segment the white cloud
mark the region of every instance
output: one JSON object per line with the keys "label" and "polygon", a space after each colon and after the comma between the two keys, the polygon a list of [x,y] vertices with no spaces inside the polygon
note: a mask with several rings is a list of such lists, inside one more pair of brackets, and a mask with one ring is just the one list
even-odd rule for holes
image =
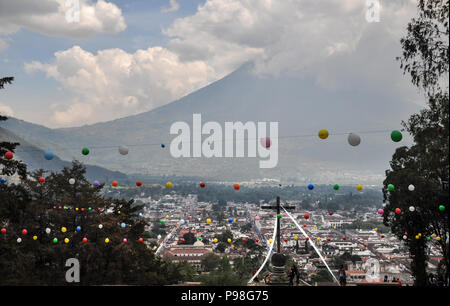
{"label": "white cloud", "polygon": [[9,116],[14,116],[14,112],[13,112],[12,108],[6,105],[0,104],[0,115]]}
{"label": "white cloud", "polygon": [[112,49],[102,50],[95,54],[85,51],[77,45],[67,50],[55,52],[55,62],[46,64],[38,62],[26,63],[24,68],[27,73],[38,71],[44,71],[47,77],[53,78],[62,84],[65,89],[73,93],[76,99],[66,104],[59,104],[53,108],[52,120],[59,126],[64,126],[110,120],[111,119],[139,113],[168,103],[206,85],[213,80],[216,74],[213,69],[202,62],[181,62],[177,55],[161,47],[149,48],[145,50],[138,50],[134,53],[128,53],[120,49]]}
{"label": "white cloud", "polygon": [[[0,0],[0,34],[11,34],[23,28],[46,35],[59,37],[80,38],[90,37],[102,33],[117,33],[126,29],[126,25],[121,10],[114,4],[101,0],[94,2],[90,0],[41,0],[37,1],[33,0]],[[76,15],[78,10],[79,15]]]}
{"label": "white cloud", "polygon": [[162,12],[168,13],[166,12],[173,12],[179,10],[180,6],[179,3],[175,0],[170,0],[170,7],[166,8],[164,8],[163,7]]}
{"label": "white cloud", "polygon": [[[95,54],[86,51],[77,46],[55,53],[55,60],[50,63],[32,62],[25,65],[26,72],[42,71],[62,84],[65,89],[73,93],[71,100],[60,104],[53,110],[53,121],[58,125],[74,125],[109,120],[146,111],[170,102],[228,74],[246,62],[251,61],[256,64],[254,72],[260,75],[276,75],[284,73],[309,74],[316,78],[318,83],[327,87],[351,88],[373,82],[382,86],[384,91],[402,90],[399,81],[400,69],[393,60],[400,50],[399,40],[409,20],[416,13],[415,0],[384,1],[380,14],[381,23],[369,23],[366,19],[366,1],[344,0],[207,0],[194,15],[175,20],[163,33],[169,36],[167,47],[151,47],[128,53],[121,49],[100,50]],[[103,20],[112,20],[121,14],[110,13],[110,19],[96,12]],[[114,5],[99,0],[96,6]],[[114,28],[111,23],[105,22],[106,28]],[[97,24],[93,21],[87,24]]]}

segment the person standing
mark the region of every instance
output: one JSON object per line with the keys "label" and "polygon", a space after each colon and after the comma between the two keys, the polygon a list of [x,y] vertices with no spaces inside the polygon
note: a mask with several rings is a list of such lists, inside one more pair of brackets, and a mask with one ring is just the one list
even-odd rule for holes
{"label": "person standing", "polygon": [[341,265],[339,271],[339,280],[340,286],[346,286],[346,275],[345,270],[343,265]]}

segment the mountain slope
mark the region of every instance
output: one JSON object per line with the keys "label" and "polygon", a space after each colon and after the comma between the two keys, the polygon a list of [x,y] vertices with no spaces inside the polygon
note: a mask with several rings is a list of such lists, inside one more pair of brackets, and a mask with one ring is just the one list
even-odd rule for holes
{"label": "mountain slope", "polygon": [[[282,77],[258,78],[250,72],[250,66],[246,65],[223,79],[169,104],[148,112],[107,122],[86,126],[53,130],[14,119],[8,120],[4,126],[33,144],[52,149],[64,159],[89,158],[89,162],[108,168],[128,173],[137,172],[158,175],[187,175],[228,180],[244,180],[267,177],[300,182],[314,181],[323,183],[344,182],[380,183],[380,179],[389,165],[389,161],[396,147],[409,142],[406,134],[402,143],[393,143],[390,139],[390,130],[401,128],[399,124],[418,108],[395,93],[385,93],[374,85],[368,84],[369,89],[336,90],[321,88],[313,80],[301,77]],[[185,121],[192,127],[192,117],[193,113],[201,113],[203,122],[216,121],[224,128],[224,121],[266,121],[279,122],[279,162],[277,167],[272,169],[259,169],[258,158],[172,158],[169,151],[170,141],[176,136],[168,134],[171,124],[177,121]],[[362,142],[357,148],[347,144],[347,132],[381,131],[385,132],[361,134]],[[332,135],[326,140],[320,140],[316,133],[325,127]],[[117,148],[120,144],[129,146],[130,152],[125,156],[119,155]],[[80,155],[81,147],[91,147],[91,153],[87,158]],[[161,148],[160,143],[166,144],[166,148]],[[302,137],[287,137],[300,134]]]}

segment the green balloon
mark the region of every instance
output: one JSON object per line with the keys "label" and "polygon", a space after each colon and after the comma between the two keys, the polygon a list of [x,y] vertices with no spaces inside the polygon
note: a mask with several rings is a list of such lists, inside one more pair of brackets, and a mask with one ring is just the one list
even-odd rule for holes
{"label": "green balloon", "polygon": [[202,237],[199,237],[198,240],[201,241],[202,241]]}
{"label": "green balloon", "polygon": [[430,241],[431,239],[431,237],[427,237],[427,241]]}
{"label": "green balloon", "polygon": [[445,210],[445,206],[444,205],[440,205],[439,207],[440,211],[444,211]]}
{"label": "green balloon", "polygon": [[336,184],[333,186],[334,190],[338,190],[339,189],[339,185],[337,184]]}
{"label": "green balloon", "polygon": [[391,235],[392,233],[390,230],[388,234]]}
{"label": "green balloon", "polygon": [[402,133],[400,131],[396,130],[395,130],[391,132],[391,137],[392,141],[397,142],[398,142],[402,140]]}
{"label": "green balloon", "polygon": [[389,184],[388,186],[388,190],[391,191],[393,191],[395,187],[394,186],[393,184]]}
{"label": "green balloon", "polygon": [[282,215],[281,217],[281,214],[277,214],[277,218],[280,219],[281,219]]}
{"label": "green balloon", "polygon": [[165,225],[165,221],[163,220],[161,220],[161,224],[164,225]]}
{"label": "green balloon", "polygon": [[56,244],[58,241],[57,237],[56,239],[55,237],[53,240],[53,244],[54,242]]}
{"label": "green balloon", "polygon": [[82,151],[83,156],[84,155],[88,155],[89,153],[90,152],[88,148],[83,148]]}

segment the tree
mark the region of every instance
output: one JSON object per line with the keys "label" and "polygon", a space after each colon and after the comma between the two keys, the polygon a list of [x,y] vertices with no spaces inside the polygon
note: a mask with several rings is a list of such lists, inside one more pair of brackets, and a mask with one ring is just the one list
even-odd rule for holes
{"label": "tree", "polygon": [[209,271],[207,272],[213,271],[217,268],[221,260],[222,259],[218,256],[212,253],[207,255],[206,255],[204,259],[202,260],[201,264],[204,269],[204,271]]}
{"label": "tree", "polygon": [[191,232],[188,232],[183,235],[184,242],[179,243],[182,244],[191,245],[195,243],[197,239],[196,239],[195,235]]}
{"label": "tree", "polygon": [[207,275],[201,275],[200,278],[202,285],[211,286],[240,286],[245,284],[245,280],[239,278],[233,271],[231,265],[227,256],[224,256],[221,260],[219,265],[214,273],[210,273]]}
{"label": "tree", "polygon": [[[391,169],[386,171],[386,177],[383,190],[384,199],[389,204],[385,207],[384,224],[391,227],[393,232],[399,239],[403,239],[404,233],[407,232],[405,243],[407,244],[412,260],[411,268],[414,276],[416,285],[427,285],[426,263],[427,259],[426,249],[429,242],[435,244],[441,248],[446,268],[449,262],[447,239],[449,230],[448,219],[448,213],[439,211],[439,205],[448,203],[449,198],[448,191],[445,187],[449,180],[449,162],[448,158],[449,136],[449,108],[448,85],[443,89],[443,80],[448,82],[449,61],[448,63],[449,5],[449,0],[418,0],[419,15],[408,24],[406,37],[401,39],[403,54],[399,59],[404,73],[409,73],[413,84],[424,91],[427,101],[428,107],[417,114],[412,115],[407,122],[401,122],[405,129],[413,136],[414,145],[409,148],[405,146],[397,148],[390,163]],[[427,237],[433,234],[439,236],[441,240],[428,242]],[[388,191],[387,184],[392,184],[396,187],[394,191]],[[411,193],[408,189],[409,184],[414,185],[416,191]],[[408,211],[411,205],[415,206],[415,212]],[[402,209],[400,214],[394,213],[397,208]],[[448,267],[445,273],[448,284]],[[420,233],[423,237],[415,238]]]}

